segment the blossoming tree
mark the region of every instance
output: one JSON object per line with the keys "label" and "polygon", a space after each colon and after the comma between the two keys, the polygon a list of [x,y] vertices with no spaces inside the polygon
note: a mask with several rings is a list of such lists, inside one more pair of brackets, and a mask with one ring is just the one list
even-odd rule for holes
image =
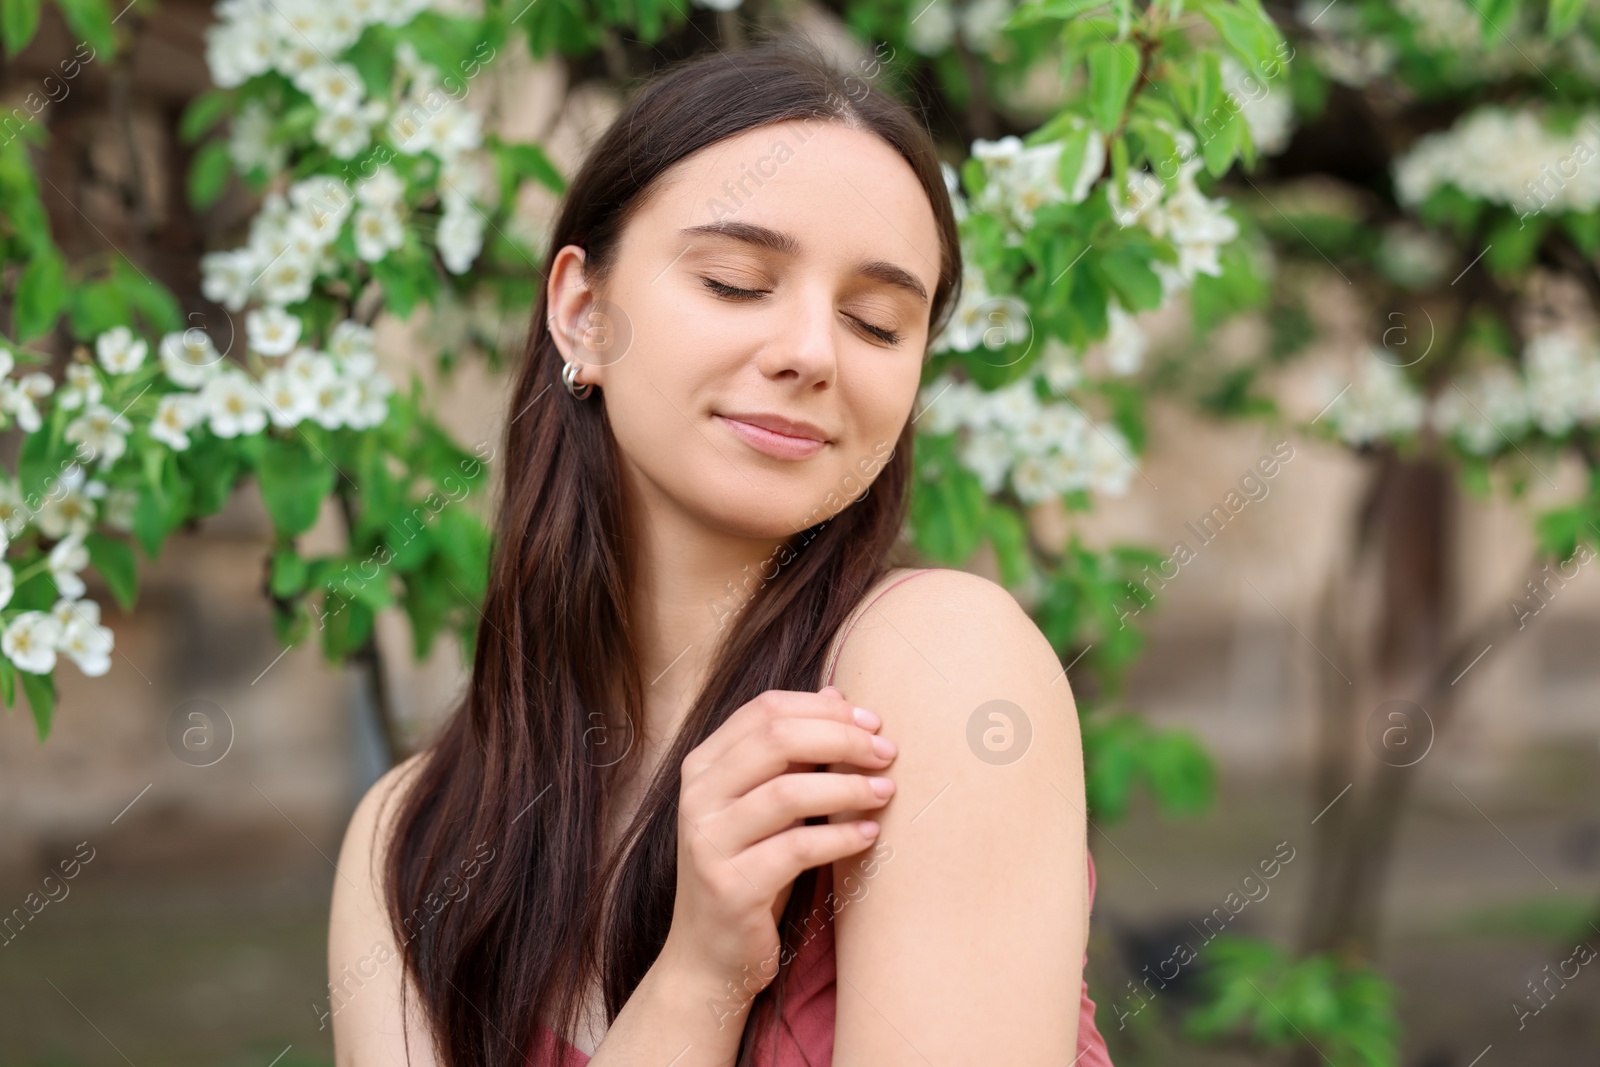
{"label": "blossoming tree", "polygon": [[[1144,398],[1177,378],[1210,412],[1285,420],[1272,375],[1306,335],[1304,265],[1361,274],[1382,311],[1443,306],[1451,338],[1432,358],[1397,360],[1384,335],[1323,412],[1294,421],[1371,456],[1446,460],[1475,486],[1527,448],[1575,448],[1593,472],[1591,429],[1600,412],[1600,353],[1573,328],[1528,330],[1516,315],[1535,261],[1599,295],[1600,195],[1575,101],[1594,98],[1597,20],[1574,0],[1402,0],[1268,10],[1257,0],[853,0],[838,11],[863,48],[852,78],[936,99],[967,271],[957,312],[935,345],[918,407],[917,475],[909,537],[929,560],[960,566],[984,545],[1072,671],[1083,723],[1090,803],[1101,820],[1116,819],[1140,782],[1171,812],[1198,811],[1210,801],[1211,765],[1189,734],[1154,729],[1123,703],[1121,681],[1143,638],[1126,617],[1137,574],[1161,558],[1145,546],[1045,543],[1031,519],[1042,506],[1081,512],[1129,490],[1146,446]],[[436,338],[443,363],[475,350],[498,368],[511,353],[484,323],[533,305],[539,250],[511,205],[524,180],[560,193],[564,180],[536,145],[505,142],[465,100],[499,52],[514,44],[626,84],[655,61],[652,45],[699,48],[712,33],[733,48],[749,13],[735,0],[703,4],[429,3],[425,0],[221,0],[206,42],[213,89],[188,107],[179,132],[195,149],[188,194],[202,208],[238,180],[261,197],[242,241],[201,258],[202,296],[228,315],[193,315],[128,259],[68,264],[54,244],[27,153],[46,139],[31,103],[0,125],[0,409],[22,435],[17,471],[0,480],[0,696],[22,686],[43,736],[49,731],[58,654],[91,675],[108,671],[115,648],[81,575],[92,568],[126,611],[137,599],[137,549],[154,558],[174,529],[218,510],[241,482],[259,490],[276,533],[265,585],[284,644],[317,638],[330,659],[360,658],[381,686],[374,614],[392,606],[407,613],[419,657],[448,628],[470,649],[487,572],[488,531],[457,501],[484,482],[489,454],[457,444],[433,419],[418,380],[403,391],[376,366],[372,324],[429,305],[452,332]],[[1302,954],[1239,939],[1212,952],[1213,999],[1189,1021],[1196,1037],[1244,1032],[1266,1045],[1297,1044],[1370,1065],[1395,1062],[1389,994],[1348,925],[1309,938]],[[1357,208],[1286,198],[1297,174],[1324,170],[1296,136],[1359,102],[1402,155],[1360,176],[1369,198]],[[1185,304],[1200,337],[1231,313],[1262,307],[1275,328],[1273,351],[1243,364],[1212,366],[1205,347],[1160,359],[1147,340],[1147,317]],[[105,0],[61,0],[83,63],[123,47]],[[1569,560],[1600,512],[1599,479],[1581,501],[1542,520],[1546,548]],[[350,535],[342,552],[309,559],[296,543],[332,498]],[[34,36],[41,0],[6,0],[0,31],[12,56]],[[1445,100],[1460,116],[1426,137]],[[1372,803],[1392,805],[1401,786],[1388,778]]]}

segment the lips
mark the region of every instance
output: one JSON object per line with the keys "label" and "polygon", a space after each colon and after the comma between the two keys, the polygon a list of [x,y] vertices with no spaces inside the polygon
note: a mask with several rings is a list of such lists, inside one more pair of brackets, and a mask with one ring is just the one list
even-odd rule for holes
{"label": "lips", "polygon": [[825,443],[829,440],[829,435],[815,425],[803,420],[793,420],[775,414],[763,413],[728,413],[721,417],[737,421],[789,437],[815,441]]}
{"label": "lips", "polygon": [[719,413],[714,417],[753,449],[774,458],[795,460],[806,458],[822,450],[829,441],[829,435],[813,424],[767,413],[746,413],[724,415]]}

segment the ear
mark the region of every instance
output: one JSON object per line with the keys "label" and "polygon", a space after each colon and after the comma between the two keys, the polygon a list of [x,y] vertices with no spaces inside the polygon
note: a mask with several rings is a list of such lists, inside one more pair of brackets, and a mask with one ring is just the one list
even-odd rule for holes
{"label": "ear", "polygon": [[589,286],[584,274],[585,250],[575,245],[566,245],[559,251],[553,261],[547,285],[547,327],[564,361],[577,360],[581,365],[576,376],[577,383],[604,387],[604,376],[601,361],[604,357],[592,351],[586,341],[590,321],[595,317],[596,295]]}

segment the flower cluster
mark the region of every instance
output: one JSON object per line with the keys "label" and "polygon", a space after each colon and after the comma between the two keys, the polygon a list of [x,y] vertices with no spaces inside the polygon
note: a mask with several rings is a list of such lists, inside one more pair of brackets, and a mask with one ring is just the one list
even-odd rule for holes
{"label": "flower cluster", "polygon": [[[395,83],[372,97],[353,63],[331,59],[355,42],[368,24],[403,25],[429,6],[428,0],[364,0],[354,5],[331,6],[307,0],[222,0],[217,9],[221,22],[208,29],[207,57],[214,83],[227,89],[272,70],[286,78],[318,111],[310,136],[336,159],[353,159],[372,145],[376,130],[385,133],[385,150],[354,185],[332,175],[314,175],[290,186],[288,197],[271,193],[253,223],[248,243],[239,249],[209,254],[201,259],[207,297],[237,311],[253,298],[281,307],[307,298],[316,279],[339,269],[331,248],[348,219],[358,257],[373,263],[404,244],[408,184],[390,163],[389,144],[405,158],[431,153],[437,160],[443,210],[434,240],[448,270],[464,274],[482,249],[485,218],[475,203],[492,193],[479,116],[444,89],[444,76],[404,40],[395,48]],[[252,97],[235,117],[229,149],[236,166],[277,172],[286,165],[288,148],[277,135],[269,107]]]}
{"label": "flower cluster", "polygon": [[[1355,445],[1416,432],[1426,423],[1470,454],[1491,455],[1532,431],[1559,438],[1575,426],[1600,424],[1600,346],[1572,329],[1559,329],[1533,335],[1523,350],[1521,371],[1504,362],[1490,362],[1464,375],[1427,402],[1399,369],[1373,349],[1358,371],[1355,382],[1330,408],[1327,414],[1344,440]],[[1329,390],[1338,384],[1330,377]]]}
{"label": "flower cluster", "polygon": [[[1073,403],[1040,400],[1035,377],[1029,376],[993,391],[942,375],[924,387],[921,400],[928,424],[925,432],[940,434],[962,432],[956,451],[963,465],[976,474],[985,492],[996,493],[1009,481],[1018,498],[1026,504],[1037,504],[1077,490],[1092,490],[1113,495],[1124,495],[1134,469],[1129,441],[1114,425],[1092,423]],[[1057,381],[1073,381],[1069,355],[1052,338],[1040,360],[1052,367]]]}
{"label": "flower cluster", "polygon": [[928,56],[936,56],[948,51],[958,35],[969,50],[978,54],[989,54],[1000,41],[1000,31],[1015,9],[1014,0],[971,0],[958,4],[950,0],[933,0],[929,3],[912,5],[908,10],[915,11],[906,27],[906,42],[913,50]]}
{"label": "flower cluster", "polygon": [[[67,654],[86,675],[97,676],[109,671],[113,634],[99,623],[99,604],[82,598],[87,588],[80,574],[91,562],[85,543],[101,500],[108,502],[108,519],[131,524],[133,497],[126,491],[109,495],[106,483],[89,479],[82,466],[72,463],[61,472],[46,496],[25,498],[16,480],[0,475],[0,610],[10,603],[19,582],[35,573],[47,571],[60,595],[50,612],[32,610],[16,613],[0,630],[0,650],[17,669],[46,675],[54,670],[58,653]],[[29,373],[19,382],[10,378],[13,362],[10,353],[0,349],[0,397],[7,397],[5,410],[30,432],[39,428],[40,416],[32,401],[54,393],[53,380],[39,372]],[[29,565],[20,578],[4,558],[12,542],[23,536],[31,525],[55,543],[45,558]],[[105,408],[95,412],[96,421],[114,421],[120,417]],[[75,439],[72,427],[83,427],[81,418],[68,426],[69,439]],[[57,403],[67,404],[71,389],[57,395]],[[86,402],[80,393],[79,407]]]}
{"label": "flower cluster", "polygon": [[1589,165],[1600,155],[1600,112],[1587,113],[1572,132],[1555,133],[1533,111],[1487,106],[1469,114],[1448,131],[1422,137],[1395,165],[1396,191],[1403,205],[1419,205],[1440,187],[1450,184],[1471,196],[1521,211],[1588,212],[1600,206],[1600,166]]}
{"label": "flower cluster", "polygon": [[1188,288],[1198,274],[1221,276],[1220,256],[1221,248],[1238,237],[1238,223],[1226,213],[1227,199],[1205,197],[1193,179],[1204,163],[1195,153],[1195,138],[1185,130],[1173,130],[1182,162],[1177,165],[1172,182],[1166,182],[1147,169],[1129,175],[1126,202],[1121,202],[1108,186],[1107,196],[1111,199],[1114,216],[1122,226],[1141,224],[1156,237],[1169,241],[1179,255],[1176,265],[1155,261],[1151,267],[1162,280],[1164,294],[1169,297]]}

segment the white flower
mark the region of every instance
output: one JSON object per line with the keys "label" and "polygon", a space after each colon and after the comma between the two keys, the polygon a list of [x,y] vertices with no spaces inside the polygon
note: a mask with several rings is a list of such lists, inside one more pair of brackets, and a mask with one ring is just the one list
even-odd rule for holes
{"label": "white flower", "polygon": [[101,334],[96,341],[96,350],[99,361],[108,373],[117,374],[127,373],[137,368],[144,360],[148,346],[144,340],[135,338],[127,326],[117,326]]}
{"label": "white flower", "polygon": [[59,541],[52,549],[48,557],[48,569],[62,597],[69,599],[76,599],[84,594],[86,587],[79,574],[90,562],[89,553],[82,540],[82,535],[72,535]]}
{"label": "white flower", "polygon": [[171,381],[180,386],[192,389],[201,387],[218,371],[223,357],[216,349],[209,335],[203,329],[191,328],[181,332],[171,332],[164,336],[159,346],[160,358],[164,372]]}
{"label": "white flower", "polygon": [[1013,450],[1004,433],[990,430],[973,432],[958,449],[958,455],[963,465],[976,474],[984,491],[991,494],[997,492],[1002,486],[1013,457]]}
{"label": "white flower", "polygon": [[1064,394],[1076,386],[1081,377],[1081,370],[1077,354],[1053,336],[1048,336],[1044,343],[1038,366],[1045,379],[1054,392]]}
{"label": "white flower", "polygon": [[349,382],[341,378],[333,378],[319,383],[311,394],[310,418],[326,429],[336,429],[347,424],[351,412],[352,390]]}
{"label": "white flower", "polygon": [[164,443],[176,451],[186,450],[191,444],[187,431],[203,417],[200,402],[194,394],[176,393],[163,396],[159,402],[157,410],[150,424],[149,431],[151,437]]}
{"label": "white flower", "polygon": [[371,128],[384,119],[384,105],[379,101],[369,101],[353,111],[331,111],[322,113],[313,127],[312,135],[315,142],[326,147],[335,158],[350,159],[354,157],[371,143]]}
{"label": "white flower", "polygon": [[1546,128],[1536,113],[1487,105],[1461,119],[1450,130],[1422,137],[1394,166],[1396,194],[1407,207],[1419,203],[1443,185],[1452,185],[1470,196],[1521,211],[1585,212],[1600,207],[1600,167],[1586,165],[1600,155],[1600,111],[1581,115],[1572,133],[1557,133]]}
{"label": "white flower", "polygon": [[1125,436],[1113,425],[1100,424],[1087,439],[1093,485],[1098,492],[1115,496],[1125,495],[1134,469],[1129,454],[1129,444]]}
{"label": "white flower", "polygon": [[47,537],[56,539],[75,536],[85,536],[91,528],[96,514],[96,504],[85,490],[85,471],[75,462],[59,475],[46,493],[34,519],[38,527]]}
{"label": "white flower", "polygon": [[1520,377],[1505,364],[1495,364],[1472,376],[1454,382],[1434,399],[1428,414],[1429,421],[1443,435],[1455,437],[1465,451],[1480,455],[1493,453],[1526,432],[1530,421],[1527,400]]}
{"label": "white flower", "polygon": [[284,355],[292,350],[300,338],[303,327],[301,320],[281,307],[274,306],[252,311],[246,317],[247,337],[252,348],[263,355],[272,356]]}
{"label": "white flower", "polygon": [[230,157],[240,172],[247,172],[259,167],[270,173],[282,170],[287,161],[289,146],[283,143],[272,143],[273,117],[260,99],[249,99],[232,119],[228,149]]}
{"label": "white flower", "polygon": [[932,0],[925,4],[919,0],[911,6],[917,10],[908,24],[906,31],[907,44],[913,50],[923,55],[934,56],[941,54],[949,47],[954,38],[957,24],[955,11],[949,0]]}
{"label": "white flower", "polygon": [[266,427],[267,417],[262,408],[260,395],[254,383],[242,371],[230,368],[220,372],[205,385],[199,396],[209,427],[217,436],[227,438],[258,433]]}
{"label": "white flower", "polygon": [[98,375],[93,365],[88,363],[71,363],[66,370],[67,386],[58,392],[57,405],[64,410],[75,410],[87,404],[95,404],[102,398],[103,390]]}
{"label": "white flower", "polygon": [[346,419],[349,426],[360,429],[381,424],[387,416],[387,396],[394,391],[394,384],[381,373],[346,379],[348,390]]}
{"label": "white flower", "polygon": [[1451,250],[1448,244],[1433,234],[1414,225],[1402,223],[1389,226],[1384,230],[1378,254],[1379,265],[1389,278],[1399,284],[1418,289],[1426,288],[1442,278],[1443,274],[1449,269]]}
{"label": "white flower", "polygon": [[481,250],[484,224],[484,220],[476,209],[453,211],[447,208],[440,219],[436,235],[439,253],[447,269],[456,274],[465,273]]}
{"label": "white flower", "polygon": [[15,579],[13,569],[6,563],[0,560],[0,609],[9,603],[15,591]]}
{"label": "white flower", "polygon": [[355,188],[355,196],[359,202],[371,207],[398,207],[403,205],[406,188],[405,183],[391,166],[380,165],[372,175],[359,181]]}
{"label": "white flower", "polygon": [[1145,334],[1133,317],[1116,304],[1109,304],[1107,310],[1108,334],[1099,347],[1104,357],[1108,370],[1113,374],[1123,376],[1134,374],[1140,369],[1147,342]]}
{"label": "white flower", "polygon": [[1600,360],[1593,345],[1571,330],[1558,330],[1537,334],[1528,340],[1523,353],[1523,364],[1527,382],[1526,401],[1530,415],[1544,433],[1555,437],[1566,433],[1573,425],[1600,417]]}
{"label": "white flower", "polygon": [[972,50],[981,54],[986,54],[992,51],[1000,38],[1001,27],[1013,11],[1011,0],[968,0],[961,16],[961,34]]}
{"label": "white flower", "polygon": [[361,107],[365,94],[359,71],[351,64],[322,62],[295,77],[294,84],[310,97],[320,111],[354,113]]}
{"label": "white flower", "polygon": [[0,637],[0,648],[18,669],[37,674],[48,674],[54,669],[56,658],[56,647],[60,637],[60,623],[50,614],[39,611],[25,611],[12,620]]}
{"label": "white flower", "polygon": [[126,448],[126,436],[132,432],[132,426],[126,418],[104,405],[94,404],[88,407],[83,415],[68,423],[64,432],[65,441],[80,442],[103,464],[109,465],[122,455]]}
{"label": "white flower", "polygon": [[371,207],[363,206],[356,211],[353,227],[354,239],[357,254],[364,262],[376,262],[384,258],[390,251],[400,248],[404,242],[404,229],[397,210],[389,207]]}
{"label": "white flower", "polygon": [[274,425],[282,427],[292,427],[310,415],[314,405],[314,391],[306,387],[283,368],[274,368],[262,376],[261,389],[267,411]]}
{"label": "white flower", "polygon": [[32,514],[25,505],[19,488],[15,482],[4,475],[0,475],[0,542],[6,542],[22,533],[32,518]]}
{"label": "white flower", "polygon": [[40,415],[31,395],[21,384],[9,378],[0,379],[0,409],[14,416],[18,425],[24,430],[31,433],[40,429],[42,422]]}
{"label": "white flower", "polygon": [[741,4],[743,0],[692,0],[696,5],[710,9],[721,11],[731,11],[737,9]]}
{"label": "white flower", "polygon": [[212,252],[202,255],[200,262],[202,273],[202,292],[207,298],[235,312],[241,310],[248,302],[252,280],[259,271],[255,256],[247,247],[234,250]]}
{"label": "white flower", "polygon": [[1265,79],[1253,77],[1231,56],[1224,56],[1221,61],[1222,88],[1235,103],[1243,117],[1256,148],[1267,154],[1276,154],[1286,147],[1293,129],[1293,106],[1291,97],[1286,90],[1268,85]]}
{"label": "white flower", "polygon": [[[1354,380],[1327,412],[1342,439],[1352,445],[1360,445],[1386,437],[1398,436],[1415,432],[1422,424],[1425,413],[1422,397],[1399,369],[1380,355],[1381,349],[1372,348],[1360,362]],[[1335,395],[1340,387],[1334,383],[1328,391]]]}
{"label": "white flower", "polygon": [[335,326],[329,337],[327,348],[329,353],[348,367],[354,362],[359,362],[362,357],[371,357],[374,353],[375,332],[372,328],[351,319],[344,319]]}
{"label": "white flower", "polygon": [[269,304],[283,306],[300,302],[310,295],[316,274],[317,260],[303,253],[285,249],[269,260],[270,265],[261,273],[258,285],[261,296]]}
{"label": "white flower", "polygon": [[109,671],[114,638],[112,631],[99,623],[100,611],[98,603],[92,600],[63,600],[57,602],[51,612],[61,629],[56,646],[69,657],[86,676],[94,677],[103,675]]}
{"label": "white flower", "polygon": [[133,531],[135,510],[139,500],[139,492],[129,487],[115,487],[108,492],[105,500],[103,522],[112,528],[128,532]]}

